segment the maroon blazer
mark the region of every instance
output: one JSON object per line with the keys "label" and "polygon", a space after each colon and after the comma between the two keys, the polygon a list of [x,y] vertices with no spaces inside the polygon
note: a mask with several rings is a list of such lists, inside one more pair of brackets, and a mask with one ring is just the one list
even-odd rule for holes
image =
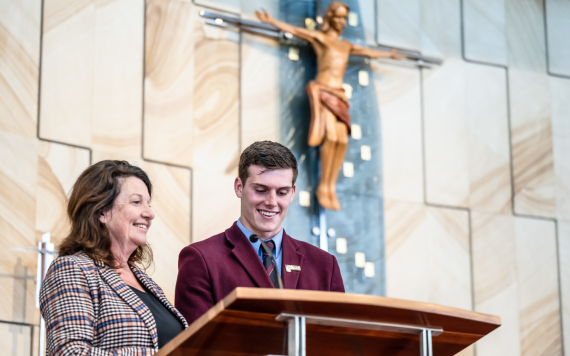
{"label": "maroon blazer", "polygon": [[[179,271],[177,279],[175,295],[175,305],[190,324],[237,287],[275,288],[272,283],[257,253],[235,222],[231,227],[224,232],[183,248],[179,256]],[[324,251],[310,244],[296,240],[287,235],[284,230],[282,242],[282,276],[284,288],[344,292],[343,280],[335,257]],[[301,271],[286,272],[285,265],[301,266]]]}

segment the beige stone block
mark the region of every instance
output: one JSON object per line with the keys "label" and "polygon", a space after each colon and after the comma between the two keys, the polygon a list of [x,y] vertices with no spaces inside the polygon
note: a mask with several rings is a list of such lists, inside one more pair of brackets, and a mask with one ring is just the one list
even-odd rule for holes
{"label": "beige stone block", "polygon": [[94,150],[122,153],[128,155],[140,155],[141,150],[143,69],[144,2],[136,0],[116,0],[112,1],[98,0],[96,4],[95,41],[95,61],[93,81],[92,146]]}
{"label": "beige stone block", "polygon": [[125,160],[131,164],[142,168],[145,161],[139,156],[129,156],[118,153],[114,153],[97,151],[92,151],[92,165],[103,160]]}
{"label": "beige stone block", "polygon": [[540,71],[542,72],[546,71],[546,57],[544,11],[544,2],[533,0],[505,0],[506,18],[506,29],[508,48],[508,58],[509,68],[515,68]]}
{"label": "beige stone block", "polygon": [[195,4],[206,6],[206,10],[215,13],[227,12],[231,15],[235,16],[237,15],[256,20],[255,13],[256,10],[264,9],[271,13],[274,17],[278,17],[279,13],[279,0],[194,0]]}
{"label": "beige stone block", "polygon": [[206,24],[201,20],[195,21],[194,63],[193,126],[192,168],[215,173],[228,174],[237,174],[237,167],[240,153],[239,140],[239,34],[228,30],[219,29]]}
{"label": "beige stone block", "polygon": [[570,20],[570,2],[566,0],[546,0],[546,21],[547,43],[548,50],[549,72],[561,75],[570,76],[570,61],[567,59],[570,58]]}
{"label": "beige stone block", "polygon": [[193,134],[194,126],[192,118],[193,109],[194,51],[194,33],[195,8],[191,3],[171,0],[152,0],[147,3],[146,10],[145,64],[144,95],[144,157],[150,159],[188,166],[192,163]]}
{"label": "beige stone block", "polygon": [[38,179],[35,224],[35,229],[40,233],[51,232],[51,242],[57,245],[69,234],[70,224],[67,215],[67,201],[71,193],[74,184],[79,176],[90,164],[90,154],[88,150],[59,144],[39,141],[38,164]]}
{"label": "beige stone block", "polygon": [[236,173],[239,151],[239,33],[206,25],[204,19],[199,17],[200,9],[184,2],[156,0],[147,7],[145,103],[145,140],[144,156],[149,159],[166,162],[218,173]]}
{"label": "beige stone block", "polygon": [[470,185],[469,175],[468,132],[468,119],[466,109],[467,102],[466,93],[466,66],[463,61],[455,59],[449,59],[441,66],[424,72],[423,82],[424,94],[423,99],[424,115],[426,194],[427,202],[456,207],[467,207],[469,203]]}
{"label": "beige stone block", "polygon": [[22,1],[4,1],[0,3],[0,64],[0,130],[30,136],[36,136],[37,110],[38,95],[40,36],[41,12],[42,2],[38,0],[24,0]]}
{"label": "beige stone block", "polygon": [[280,122],[279,59],[280,47],[279,42],[259,36],[248,34],[242,34],[241,54],[241,147],[244,149],[254,142],[264,140],[280,142]]}
{"label": "beige stone block", "polygon": [[511,212],[511,185],[509,133],[506,73],[504,69],[483,65],[466,63],[466,93],[468,130],[469,182],[469,205],[472,209],[491,212]]}
{"label": "beige stone block", "polygon": [[398,1],[382,0],[378,0],[376,5],[377,15],[377,41],[381,44],[417,50],[421,50],[421,8],[419,0],[402,0]]}
{"label": "beige stone block", "polygon": [[386,289],[388,297],[435,303],[465,309],[471,309],[472,303],[468,216],[466,211],[430,207],[420,204],[385,200],[386,272]]}
{"label": "beige stone block", "polygon": [[373,78],[381,120],[383,176],[384,195],[385,199],[422,203],[424,199],[421,101],[420,88],[420,72],[416,69],[399,67],[372,62]]}
{"label": "beige stone block", "polygon": [[145,162],[142,166],[153,183],[153,194],[151,204],[152,208],[156,214],[148,233],[148,241],[153,251],[154,259],[154,268],[148,271],[152,277],[165,292],[168,299],[173,303],[176,280],[178,272],[178,256],[180,251],[191,242],[191,170],[184,168],[174,167],[158,163]]}
{"label": "beige stone block", "polygon": [[514,217],[510,215],[503,215],[471,211],[473,277],[474,299],[474,307],[477,312],[501,316],[502,326],[481,340],[476,343],[477,355],[494,356],[520,355],[520,334],[518,296],[515,221]]}
{"label": "beige stone block", "polygon": [[472,60],[501,65],[507,65],[506,19],[505,8],[505,0],[465,0],[463,3],[463,15],[465,58]]}
{"label": "beige stone block", "polygon": [[563,343],[565,346],[565,355],[570,354],[566,345],[570,345],[570,264],[570,223],[566,222],[558,222],[558,256],[560,279],[560,296],[562,309]]}
{"label": "beige stone block", "polygon": [[551,123],[551,108],[548,76],[542,73],[513,69],[509,69],[510,110],[511,118],[511,141],[514,193],[514,208],[516,213],[537,216],[554,217],[556,212],[555,181],[553,162],[553,149]]}
{"label": "beige stone block", "polygon": [[421,52],[425,55],[440,57],[449,57],[462,58],[461,19],[460,3],[453,0],[420,0],[420,7],[421,37]]}
{"label": "beige stone block", "polygon": [[428,239],[425,231],[426,207],[422,204],[416,204],[385,199],[384,204],[385,244],[386,274],[386,297],[423,301],[429,300],[429,291],[430,283],[428,266],[424,265],[426,261],[426,249],[428,245]]}
{"label": "beige stone block", "polygon": [[66,143],[87,147],[91,146],[91,125],[93,108],[95,53],[96,0],[47,0],[44,4],[44,12],[42,54],[40,124],[40,137]]}
{"label": "beige stone block", "polygon": [[34,317],[35,302],[33,286],[26,285],[27,275],[34,279],[36,268],[37,254],[9,250],[17,247],[32,248],[37,246],[35,227],[36,209],[37,165],[37,139],[30,137],[0,131],[0,152],[4,153],[3,158],[0,162],[0,223],[0,273],[3,277],[0,286],[0,292],[3,296],[3,300],[0,304],[0,320],[15,320],[37,323]]}
{"label": "beige stone block", "polygon": [[240,199],[235,195],[234,186],[235,175],[225,175],[197,170],[193,170],[192,193],[193,191],[192,238],[192,242],[200,241],[222,232],[229,228],[240,216]]}
{"label": "beige stone block", "polygon": [[34,353],[35,349],[32,349],[32,337],[31,335],[33,326],[16,326],[5,323],[0,323],[0,347],[6,355],[22,356],[26,355],[26,356]]}
{"label": "beige stone block", "polygon": [[556,182],[556,215],[558,219],[570,221],[570,157],[567,152],[570,152],[570,103],[567,98],[570,98],[570,80],[553,77],[549,77],[551,106],[552,114],[552,139],[554,163],[554,171]]}
{"label": "beige stone block", "polygon": [[[372,45],[376,45],[377,41],[376,35],[377,19],[377,7],[378,5],[376,1],[362,0],[358,0],[358,20],[364,30],[364,38],[366,43]],[[350,11],[354,11],[354,4]]]}
{"label": "beige stone block", "polygon": [[562,351],[560,321],[557,251],[555,224],[553,221],[515,217],[516,255],[518,279],[518,293],[519,315],[521,346],[521,355],[560,355]]}

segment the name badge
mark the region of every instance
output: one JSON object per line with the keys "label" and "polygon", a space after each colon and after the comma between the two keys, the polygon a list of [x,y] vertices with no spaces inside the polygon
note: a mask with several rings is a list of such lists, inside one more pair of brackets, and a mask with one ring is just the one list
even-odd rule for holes
{"label": "name badge", "polygon": [[289,265],[285,265],[286,269],[287,272],[296,271],[301,271],[301,266]]}

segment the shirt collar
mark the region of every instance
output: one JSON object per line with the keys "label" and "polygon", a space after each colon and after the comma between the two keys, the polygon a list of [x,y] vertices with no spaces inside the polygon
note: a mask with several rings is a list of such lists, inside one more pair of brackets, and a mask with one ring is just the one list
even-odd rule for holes
{"label": "shirt collar", "polygon": [[[276,253],[275,254],[275,258],[278,258],[280,256],[281,252],[283,233],[283,227],[276,235],[270,238],[264,239],[264,241],[273,240],[275,244]],[[249,237],[254,233],[250,231],[241,223],[240,218],[237,219],[237,225],[248,240],[252,245],[257,254],[261,244],[262,243],[258,240],[254,243],[249,240]]]}

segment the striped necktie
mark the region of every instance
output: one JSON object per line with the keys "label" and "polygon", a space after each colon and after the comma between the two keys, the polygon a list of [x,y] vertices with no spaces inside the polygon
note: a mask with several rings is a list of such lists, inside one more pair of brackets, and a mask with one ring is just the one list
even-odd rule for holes
{"label": "striped necktie", "polygon": [[[265,253],[263,246],[260,245],[260,249],[262,252],[263,260],[263,264],[275,288],[278,288],[277,272],[273,263],[271,256]],[[275,255],[275,244],[273,240],[268,240],[270,241],[265,241],[265,242],[269,249],[271,249],[273,254]]]}

